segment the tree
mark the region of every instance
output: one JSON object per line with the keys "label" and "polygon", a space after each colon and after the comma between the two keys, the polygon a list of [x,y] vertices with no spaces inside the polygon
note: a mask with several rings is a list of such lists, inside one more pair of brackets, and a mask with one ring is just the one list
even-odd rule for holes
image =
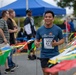
{"label": "tree", "polygon": [[69,7],[69,8],[73,7],[74,13],[75,15],[76,13],[76,0],[59,0],[61,1],[57,0],[53,0],[57,2],[57,5],[63,8],[65,7]]}

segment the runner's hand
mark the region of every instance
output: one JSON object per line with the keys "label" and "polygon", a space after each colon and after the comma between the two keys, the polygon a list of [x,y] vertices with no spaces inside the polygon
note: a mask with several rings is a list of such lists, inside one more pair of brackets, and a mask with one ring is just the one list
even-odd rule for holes
{"label": "runner's hand", "polygon": [[40,42],[36,41],[34,42],[37,48],[40,46]]}
{"label": "runner's hand", "polygon": [[53,47],[58,45],[58,41],[57,43],[55,39],[52,43],[52,45]]}

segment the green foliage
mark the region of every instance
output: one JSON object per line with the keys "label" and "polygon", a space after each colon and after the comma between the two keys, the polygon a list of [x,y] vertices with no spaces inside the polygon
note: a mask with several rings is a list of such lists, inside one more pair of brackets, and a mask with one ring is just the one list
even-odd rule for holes
{"label": "green foliage", "polygon": [[34,17],[35,26],[38,27],[42,26],[41,25],[41,21],[43,20],[43,17],[41,16],[36,16],[38,17]]}
{"label": "green foliage", "polygon": [[60,25],[64,22],[59,18],[55,18],[54,23],[55,24]]}
{"label": "green foliage", "polygon": [[71,8],[72,6],[74,10],[74,14],[76,14],[75,10],[76,12],[76,0],[63,0],[57,1],[59,0],[53,0],[57,2],[57,5],[63,8],[67,7]]}
{"label": "green foliage", "polygon": [[72,0],[59,0],[61,1],[57,2],[57,5],[63,7],[68,7],[66,6],[72,7],[74,3],[74,1]]}
{"label": "green foliage", "polygon": [[20,18],[20,27],[24,27],[24,22],[25,18]]}
{"label": "green foliage", "polygon": [[23,27],[24,25],[24,19],[26,18],[21,17],[19,18],[15,18],[16,23],[18,24],[18,19],[20,22],[20,27]]}

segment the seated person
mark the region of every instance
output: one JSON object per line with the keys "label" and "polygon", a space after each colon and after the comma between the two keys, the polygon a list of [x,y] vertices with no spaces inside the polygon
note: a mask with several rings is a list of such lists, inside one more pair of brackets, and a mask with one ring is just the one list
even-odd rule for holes
{"label": "seated person", "polygon": [[18,33],[17,38],[17,40],[18,38],[20,42],[21,42],[25,41],[22,39],[26,36],[22,27]]}

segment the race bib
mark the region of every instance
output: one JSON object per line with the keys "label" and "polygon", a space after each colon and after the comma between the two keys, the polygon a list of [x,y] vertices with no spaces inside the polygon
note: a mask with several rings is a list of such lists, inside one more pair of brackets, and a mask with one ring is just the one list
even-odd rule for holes
{"label": "race bib", "polygon": [[42,40],[44,49],[54,49],[54,47],[52,47],[52,42],[54,38],[54,36],[46,36],[48,37],[43,37],[43,42]]}

